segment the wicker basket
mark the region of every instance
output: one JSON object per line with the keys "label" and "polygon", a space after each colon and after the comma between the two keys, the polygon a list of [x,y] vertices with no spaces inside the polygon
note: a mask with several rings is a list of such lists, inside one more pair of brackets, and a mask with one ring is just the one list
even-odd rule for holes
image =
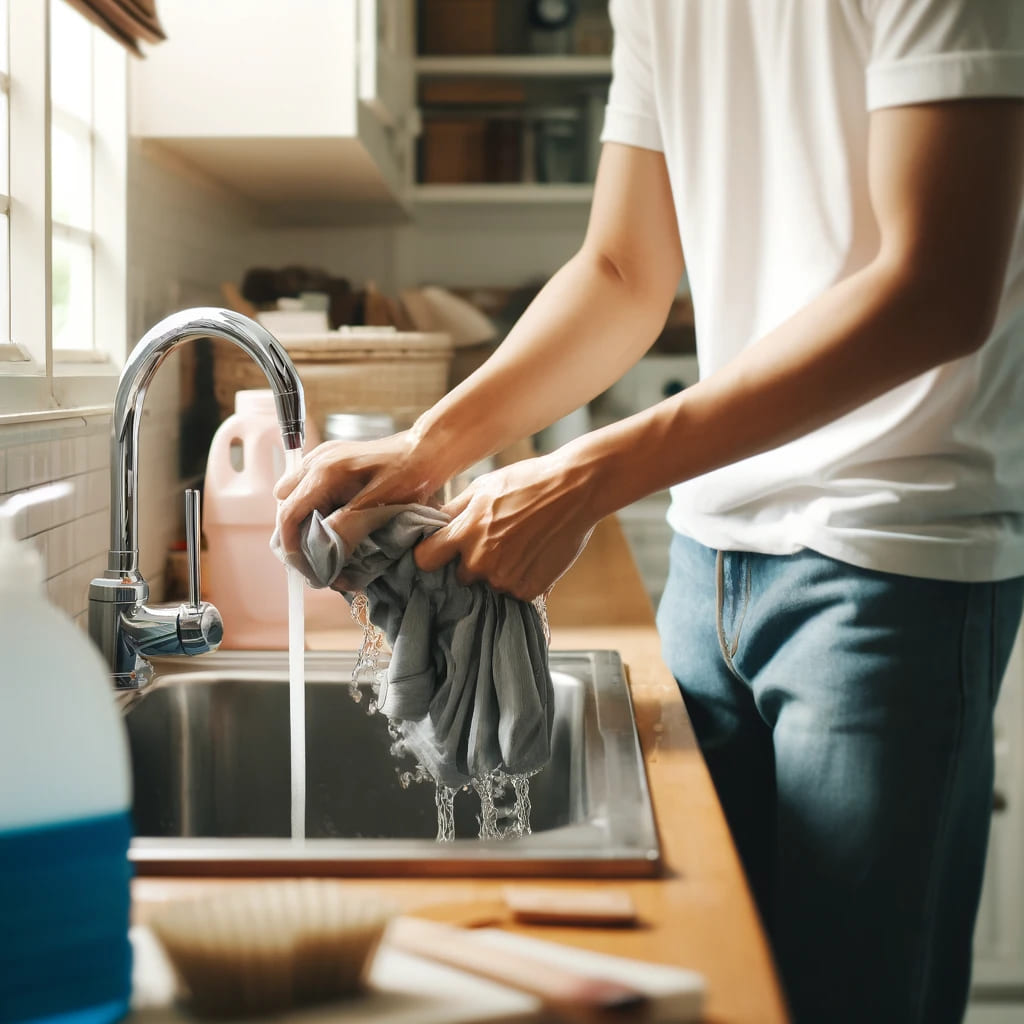
{"label": "wicker basket", "polygon": [[[321,436],[325,436],[326,416],[334,412],[386,412],[393,416],[399,429],[409,426],[423,412],[447,392],[453,351],[451,336],[443,333],[413,333],[356,328],[324,334],[283,335],[278,338],[289,354],[303,383],[308,418],[316,424]],[[256,363],[231,343],[216,346],[214,365],[214,384],[217,401],[226,416],[232,411],[237,390],[267,387],[266,379]]]}

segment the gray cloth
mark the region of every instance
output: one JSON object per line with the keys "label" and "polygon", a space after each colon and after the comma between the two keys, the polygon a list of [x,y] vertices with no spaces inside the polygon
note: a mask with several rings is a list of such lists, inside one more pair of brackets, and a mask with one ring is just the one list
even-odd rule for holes
{"label": "gray cloth", "polygon": [[[382,712],[400,723],[406,745],[437,781],[456,788],[499,768],[511,774],[532,774],[549,761],[553,708],[553,688],[547,661],[547,647],[539,615],[533,606],[478,582],[467,586],[456,579],[454,562],[430,573],[421,571],[415,563],[411,548],[449,521],[446,513],[421,505],[395,506],[395,514],[347,552],[343,541],[316,510],[301,528],[301,554],[284,557],[316,587],[331,586],[347,595],[361,590],[367,594],[370,619],[386,636],[393,651],[386,680],[377,699]],[[277,533],[270,543],[279,557],[283,557]]]}

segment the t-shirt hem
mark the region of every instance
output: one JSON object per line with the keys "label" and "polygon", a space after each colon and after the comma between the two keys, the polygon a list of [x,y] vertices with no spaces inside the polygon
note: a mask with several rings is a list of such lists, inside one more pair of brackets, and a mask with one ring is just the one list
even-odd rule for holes
{"label": "t-shirt hem", "polygon": [[943,100],[988,97],[1024,97],[1024,52],[1002,53],[975,51],[947,54],[941,54],[869,65],[866,75],[867,110]]}
{"label": "t-shirt hem", "polygon": [[661,152],[663,151],[660,128],[656,119],[647,115],[608,105],[605,111],[605,119],[600,141],[618,143]]}
{"label": "t-shirt hem", "polygon": [[[992,582],[1024,576],[1024,544],[974,543],[890,535],[864,530],[858,532],[855,542],[836,531],[805,522],[789,525],[784,533],[773,532],[768,543],[743,535],[744,531],[718,530],[711,523],[677,519],[669,510],[668,521],[674,530],[711,549],[750,551],[770,555],[788,555],[806,549],[863,569],[918,578],[970,583]],[[751,525],[748,533],[757,533],[759,528]]]}

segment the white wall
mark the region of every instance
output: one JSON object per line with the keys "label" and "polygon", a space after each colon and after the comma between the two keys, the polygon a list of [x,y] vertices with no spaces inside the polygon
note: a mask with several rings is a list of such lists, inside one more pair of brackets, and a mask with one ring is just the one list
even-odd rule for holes
{"label": "white wall", "polygon": [[348,278],[353,288],[359,288],[369,279],[386,293],[394,293],[399,285],[398,275],[400,230],[386,226],[360,227],[288,227],[258,226],[252,232],[247,265],[280,268],[291,264],[322,269],[335,276]]}
{"label": "white wall", "polygon": [[588,212],[587,204],[559,204],[489,206],[482,204],[415,207],[412,220],[402,225],[294,227],[262,225],[253,226],[247,264],[279,268],[290,263],[321,268],[335,275],[347,277],[355,288],[372,279],[383,291],[394,294],[400,288],[429,283],[459,287],[492,286],[517,286],[552,274],[576,252],[585,234]]}
{"label": "white wall", "polygon": [[[128,193],[128,280],[130,344],[134,344],[153,325],[168,314],[195,305],[223,305],[218,285],[223,281],[238,281],[251,260],[255,214],[250,206],[209,179],[155,147],[132,141],[129,148]],[[181,532],[183,492],[178,473],[180,370],[177,355],[171,355],[159,370],[145,400],[140,450],[140,565],[157,599],[162,595],[162,580],[167,547]]]}
{"label": "white wall", "polygon": [[428,283],[464,287],[487,286],[517,286],[552,274],[577,251],[584,237],[589,209],[586,203],[570,204],[511,205],[496,207],[473,204],[462,206],[422,206],[417,209],[415,224],[401,232],[400,271],[402,285]]}

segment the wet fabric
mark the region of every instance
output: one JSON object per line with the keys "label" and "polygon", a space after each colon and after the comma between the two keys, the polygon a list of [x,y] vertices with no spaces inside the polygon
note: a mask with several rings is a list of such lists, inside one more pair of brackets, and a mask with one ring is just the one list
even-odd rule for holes
{"label": "wet fabric", "polygon": [[316,510],[301,528],[301,554],[284,555],[276,532],[270,543],[276,554],[303,574],[313,587],[332,587],[349,597],[361,591],[367,594],[370,621],[384,632],[393,652],[378,700],[381,712],[403,724],[403,737],[409,750],[439,783],[457,788],[498,769],[514,774],[533,774],[549,761],[554,691],[547,663],[547,644],[536,608],[480,582],[465,586],[456,579],[454,562],[430,573],[418,569],[411,549],[449,520],[445,512],[420,505],[402,505],[379,510],[378,526],[358,541],[347,543]]}

